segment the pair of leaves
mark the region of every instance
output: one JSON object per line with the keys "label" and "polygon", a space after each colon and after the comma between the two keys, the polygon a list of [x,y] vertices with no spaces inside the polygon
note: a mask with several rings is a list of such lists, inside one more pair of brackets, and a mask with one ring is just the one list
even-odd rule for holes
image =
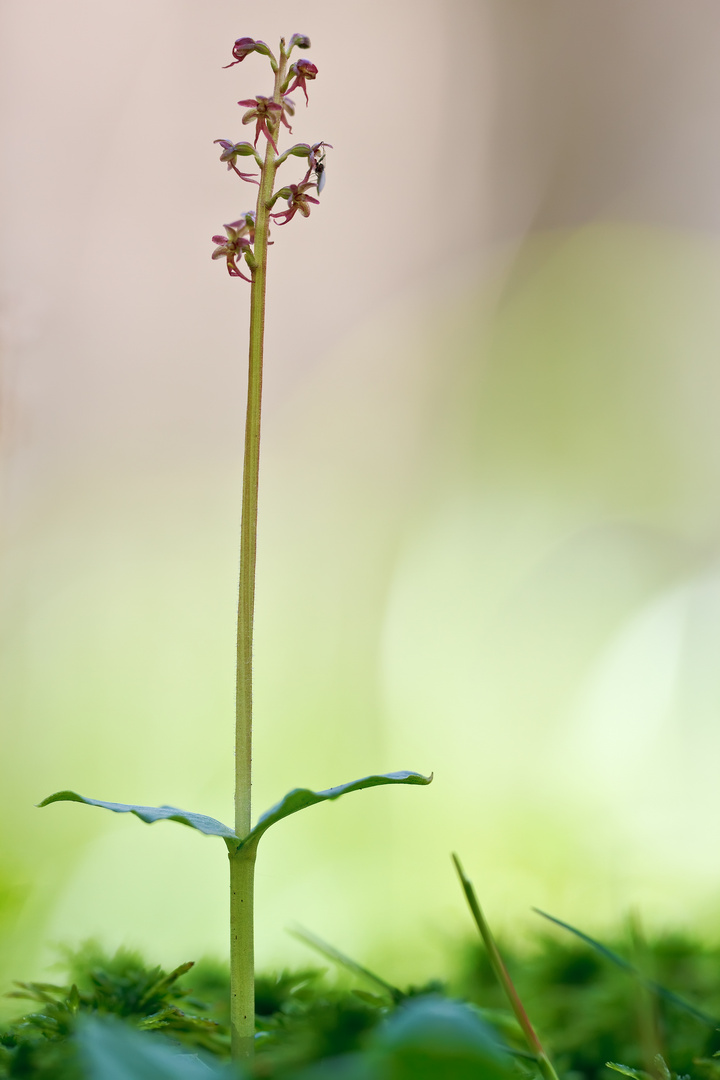
{"label": "pair of leaves", "polygon": [[258,842],[260,838],[273,824],[298,811],[321,802],[336,799],[347,793],[368,788],[395,784],[426,785],[432,781],[432,774],[429,778],[409,770],[387,774],[374,774],[346,784],[320,791],[314,791],[304,788],[293,789],[279,802],[264,813],[246,837],[238,837],[230,827],[211,817],[170,806],[151,807],[134,804],[126,804],[90,799],[71,791],[60,791],[44,799],[38,806],[42,807],[59,801],[72,801],[100,807],[119,813],[132,813],[147,824],[161,820],[176,821],[207,835],[215,835],[224,839],[231,854],[237,852],[241,847]]}

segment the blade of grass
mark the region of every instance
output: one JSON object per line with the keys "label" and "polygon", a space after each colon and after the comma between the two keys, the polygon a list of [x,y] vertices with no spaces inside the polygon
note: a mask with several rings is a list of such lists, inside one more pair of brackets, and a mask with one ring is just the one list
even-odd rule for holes
{"label": "blade of grass", "polygon": [[317,951],[322,955],[354,973],[362,976],[383,989],[396,1004],[403,1000],[406,996],[402,991],[361,965],[303,927],[298,926],[287,930],[291,935]]}
{"label": "blade of grass", "polygon": [[[664,1060],[665,1050],[661,1037],[661,1029],[658,1019],[658,998],[640,979],[635,979],[636,992],[635,996],[639,1039],[646,1071],[652,1075],[657,1075],[657,1059]],[[633,957],[639,970],[653,972],[652,955],[648,948],[643,930],[639,912],[635,911],[629,915],[628,925]]]}
{"label": "blade of grass", "polygon": [[647,978],[633,965],[606,946],[569,924],[537,908],[532,908],[536,913],[553,923],[573,934],[611,962],[625,971],[640,982],[645,988],[689,1014],[699,1021],[711,1027],[716,1028],[720,1025],[720,1021],[701,1010],[655,981]]}
{"label": "blade of grass", "polygon": [[462,887],[472,914],[485,945],[492,968],[499,982],[504,989],[514,1013],[528,1043],[536,1058],[538,1066],[544,1080],[558,1080],[557,1074],[531,1023],[501,956],[481,909],[472,884],[465,874],[458,856],[453,853],[452,858]]}

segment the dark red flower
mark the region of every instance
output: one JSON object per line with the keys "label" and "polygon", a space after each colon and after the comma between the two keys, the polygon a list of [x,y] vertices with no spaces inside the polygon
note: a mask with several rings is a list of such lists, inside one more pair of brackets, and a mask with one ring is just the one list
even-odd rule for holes
{"label": "dark red flower", "polygon": [[304,179],[299,185],[293,184],[279,191],[277,196],[287,198],[288,204],[288,209],[271,215],[281,225],[288,223],[295,215],[299,211],[304,217],[308,217],[310,213],[309,203],[319,204],[319,200],[305,193],[316,185]]}
{"label": "dark red flower", "polygon": [[288,94],[297,88],[303,89],[306,99],[306,104],[309,104],[306,83],[307,80],[314,80],[318,73],[318,67],[309,61],[304,59],[300,59],[291,66],[289,73],[289,77],[295,80],[292,84],[287,87]]}
{"label": "dark red flower", "polygon": [[255,147],[261,131],[265,135],[277,153],[278,149],[268,125],[282,119],[289,128],[285,119],[283,106],[262,95],[258,95],[256,99],[243,99],[237,103],[242,106],[250,106],[242,118],[242,123],[246,124],[256,120],[256,129],[254,143]]}
{"label": "dark red flower", "polygon": [[219,144],[224,148],[220,156],[220,160],[228,163],[228,170],[233,169],[242,180],[254,183],[259,185],[259,181],[255,179],[256,174],[250,174],[241,172],[237,167],[236,162],[238,156],[249,156],[248,150],[254,152],[249,143],[238,143],[234,144],[226,140],[218,139],[213,142]]}
{"label": "dark red flower", "polygon": [[254,215],[249,213],[237,221],[223,226],[227,235],[218,234],[213,236],[212,241],[217,245],[212,255],[213,260],[225,257],[229,276],[238,277],[251,283],[251,279],[245,276],[237,267],[236,259],[242,255],[245,250],[250,248],[254,240]]}

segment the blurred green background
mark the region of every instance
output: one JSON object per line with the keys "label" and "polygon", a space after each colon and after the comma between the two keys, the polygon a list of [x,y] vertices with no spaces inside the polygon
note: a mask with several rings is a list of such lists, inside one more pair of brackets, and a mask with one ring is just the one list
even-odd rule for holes
{"label": "blurred green background", "polygon": [[720,80],[711,48],[718,16],[712,5],[580,0],[507,5],[469,0],[346,4],[309,0],[303,12],[281,0],[262,18],[227,0],[201,10],[187,3],[10,3],[3,9],[5,70],[2,332],[2,493],[0,975],[4,983],[42,971],[58,942],[131,943],[166,965],[225,950],[227,910],[224,846],[173,825],[152,826],[72,805],[32,808],[45,795],[66,787],[103,800],[172,804],[232,820],[233,672],[247,293],[210,261],[210,234],[239,214],[248,195],[217,161],[212,138],[245,138],[235,103],[267,84],[260,57],[223,72],[234,37],[309,33],[320,74],[295,122],[295,139],[333,142],[322,206],[274,237],[270,286],[257,599],[255,805],[259,813],[293,786],[327,787],[368,773],[408,768],[436,774],[431,788],[367,792],[289,819],[264,840],[258,871],[258,958],[261,966],[306,958],[283,928],[299,922],[393,979],[441,975],[468,922],[448,857],[459,850],[496,928],[524,932],[535,904],[592,932],[637,907],[649,923],[716,930],[720,656],[718,364],[720,253],[716,235],[720,170],[710,102]]}

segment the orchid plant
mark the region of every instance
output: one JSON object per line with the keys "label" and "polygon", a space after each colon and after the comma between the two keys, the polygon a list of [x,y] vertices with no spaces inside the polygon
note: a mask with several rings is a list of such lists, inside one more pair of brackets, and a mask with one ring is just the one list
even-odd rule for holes
{"label": "orchid plant", "polygon": [[[229,275],[251,285],[248,381],[242,503],[237,648],[235,771],[235,819],[233,828],[205,815],[165,805],[157,807],[94,800],[65,790],[47,797],[40,806],[60,801],[75,801],[121,813],[132,813],[147,824],[166,818],[225,840],[230,864],[231,1041],[234,1058],[248,1058],[253,1054],[255,1027],[254,1004],[254,872],[258,841],[273,824],[301,809],[361,789],[390,784],[427,785],[433,778],[409,771],[373,775],[321,791],[295,788],[251,825],[253,637],[260,436],[266,282],[270,224],[287,225],[298,215],[308,217],[324,185],[326,142],[296,143],[280,154],[278,145],[283,128],[292,133],[290,121],[296,110],[289,93],[301,90],[308,105],[308,84],[317,78],[318,67],[304,58],[291,62],[292,51],[309,49],[311,43],[306,35],[294,34],[287,45],[282,38],[276,56],[264,42],[246,36],[235,40],[230,69],[254,53],[267,58],[274,77],[272,95],[241,99],[238,104],[245,108],[242,124],[255,124],[254,142],[219,139],[220,159],[242,182],[258,186],[255,210],[248,210],[213,237],[213,259],[224,259]],[[291,158],[305,159],[306,172],[299,182],[276,188],[276,172]],[[239,158],[253,161],[260,173],[244,172],[238,166]],[[281,201],[286,204],[283,209],[274,210]]]}

